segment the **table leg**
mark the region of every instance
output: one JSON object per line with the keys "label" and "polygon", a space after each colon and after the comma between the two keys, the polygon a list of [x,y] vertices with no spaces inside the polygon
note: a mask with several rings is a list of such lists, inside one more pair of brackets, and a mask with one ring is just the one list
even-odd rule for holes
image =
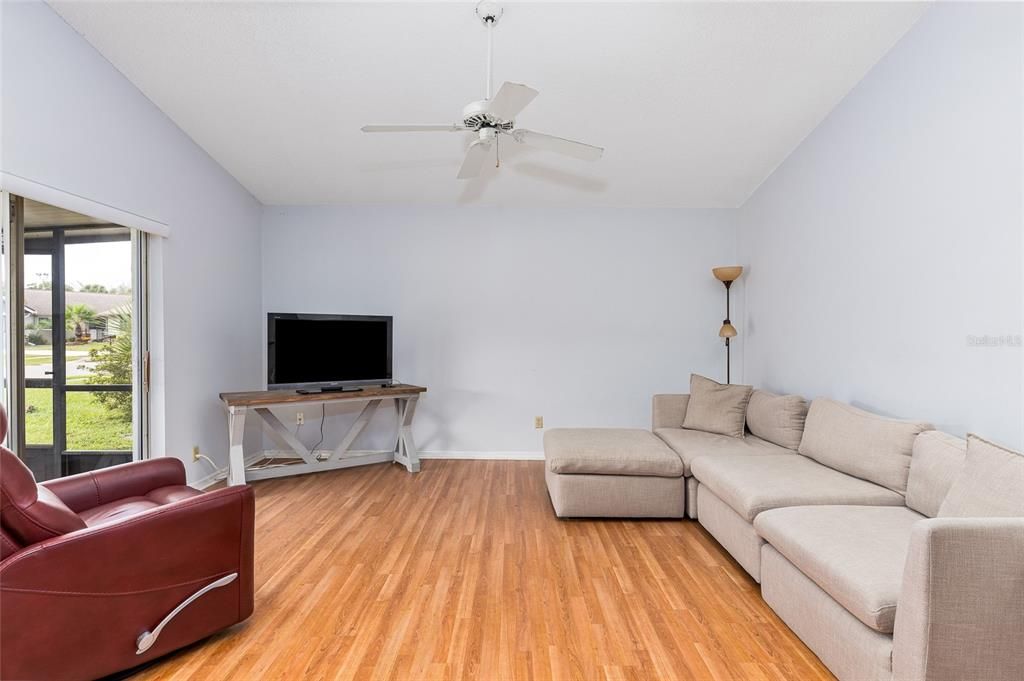
{"label": "table leg", "polygon": [[413,437],[411,426],[418,398],[414,396],[407,398],[399,398],[396,402],[398,414],[398,434],[396,446],[395,461],[404,464],[410,473],[420,472],[420,461]]}
{"label": "table leg", "polygon": [[231,407],[229,411],[229,460],[227,484],[233,486],[245,484],[245,466],[243,442],[244,438],[244,427],[247,409],[243,407]]}

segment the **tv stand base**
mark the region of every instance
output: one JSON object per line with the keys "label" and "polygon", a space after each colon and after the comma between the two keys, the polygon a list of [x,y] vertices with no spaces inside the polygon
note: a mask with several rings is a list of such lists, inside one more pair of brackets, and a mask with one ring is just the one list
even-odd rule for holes
{"label": "tv stand base", "polygon": [[[402,464],[411,474],[420,471],[420,462],[411,427],[419,396],[426,388],[407,385],[393,385],[386,388],[367,386],[357,391],[304,393],[293,391],[265,391],[245,393],[224,393],[220,396],[229,412],[229,456],[228,485],[242,485],[248,480],[268,479],[376,463],[391,462]],[[297,406],[328,402],[364,402],[364,406],[340,443],[327,455],[309,450],[280,420],[272,411],[272,407]],[[397,428],[394,447],[390,450],[365,451],[353,450],[352,445],[365,428],[381,403],[386,400],[393,400],[396,406]],[[245,465],[244,436],[245,421],[250,412],[259,418],[268,433],[290,455],[262,464]]]}

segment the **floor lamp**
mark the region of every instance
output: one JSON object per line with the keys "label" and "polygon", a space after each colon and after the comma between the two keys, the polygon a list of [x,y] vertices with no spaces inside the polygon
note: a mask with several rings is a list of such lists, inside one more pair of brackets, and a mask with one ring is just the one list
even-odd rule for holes
{"label": "floor lamp", "polygon": [[737,330],[732,324],[730,318],[730,291],[732,283],[739,278],[743,271],[742,266],[726,266],[713,268],[712,272],[716,278],[724,284],[726,289],[726,316],[719,331],[719,337],[724,338],[727,358],[727,384],[731,382],[731,373],[730,340],[738,334]]}

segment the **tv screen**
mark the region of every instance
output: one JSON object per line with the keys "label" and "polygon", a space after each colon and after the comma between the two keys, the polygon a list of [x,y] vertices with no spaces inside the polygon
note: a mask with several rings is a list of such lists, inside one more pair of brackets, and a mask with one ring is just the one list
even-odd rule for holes
{"label": "tv screen", "polygon": [[268,389],[380,383],[390,382],[392,378],[392,316],[372,316],[270,313],[268,319]]}

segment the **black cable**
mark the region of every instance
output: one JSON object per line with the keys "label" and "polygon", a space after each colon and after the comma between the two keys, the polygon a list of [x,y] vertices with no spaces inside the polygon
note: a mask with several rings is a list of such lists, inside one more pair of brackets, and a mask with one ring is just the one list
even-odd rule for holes
{"label": "black cable", "polygon": [[322,403],[322,415],[320,427],[320,439],[312,449],[310,453],[315,457],[316,455],[316,450],[322,443],[324,439],[324,432],[325,410],[325,404]]}

